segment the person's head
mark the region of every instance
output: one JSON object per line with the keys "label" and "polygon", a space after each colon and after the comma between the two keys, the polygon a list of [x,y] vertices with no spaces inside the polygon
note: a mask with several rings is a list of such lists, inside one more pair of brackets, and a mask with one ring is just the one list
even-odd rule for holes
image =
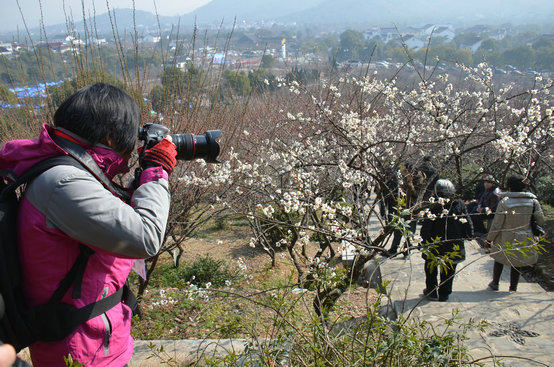
{"label": "person's head", "polygon": [[81,88],[63,102],[54,114],[54,125],[68,130],[87,140],[92,144],[101,143],[109,146],[122,155],[130,154],[135,147],[140,119],[140,109],[133,98],[120,88],[102,83],[97,83]]}
{"label": "person's head", "polygon": [[432,161],[432,157],[429,155],[427,155],[423,157],[423,162],[426,162],[431,163]]}
{"label": "person's head", "polygon": [[524,181],[524,177],[520,175],[513,175],[508,178],[507,183],[508,190],[512,192],[523,192],[526,187],[526,185]]}
{"label": "person's head", "polygon": [[455,189],[454,185],[450,180],[446,179],[438,179],[434,187],[435,193],[438,197],[447,198],[452,197],[455,193]]}
{"label": "person's head", "polygon": [[489,174],[490,175],[485,176],[484,179],[484,185],[487,190],[489,190],[494,187],[496,186],[496,182],[493,176]]}

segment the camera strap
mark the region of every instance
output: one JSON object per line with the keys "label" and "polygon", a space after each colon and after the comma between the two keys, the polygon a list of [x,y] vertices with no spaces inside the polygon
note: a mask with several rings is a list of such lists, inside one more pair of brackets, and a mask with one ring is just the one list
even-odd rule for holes
{"label": "camera strap", "polygon": [[126,202],[130,202],[130,195],[127,191],[113,183],[104,173],[92,157],[82,146],[77,143],[56,134],[54,137],[54,141],[71,156],[76,160],[90,173],[107,189],[113,194]]}

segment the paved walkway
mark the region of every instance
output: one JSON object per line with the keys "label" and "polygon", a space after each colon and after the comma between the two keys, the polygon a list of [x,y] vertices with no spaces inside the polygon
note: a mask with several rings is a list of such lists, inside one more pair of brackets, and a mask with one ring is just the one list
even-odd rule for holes
{"label": "paved walkway", "polygon": [[[196,339],[188,340],[160,340],[148,341],[136,340],[134,346],[134,353],[132,358],[128,365],[130,367],[158,367],[165,362],[170,366],[184,366],[215,357],[221,357],[233,354],[240,355],[244,350],[247,344],[246,340],[230,339],[208,339],[204,340]],[[163,352],[160,352],[160,347],[163,347]],[[241,365],[242,361],[240,359],[238,365]]]}
{"label": "paved walkway", "polygon": [[[406,260],[401,258],[387,260],[380,266],[383,279],[391,282],[392,293],[391,298],[395,311],[411,318],[419,318],[431,322],[439,328],[444,328],[444,320],[450,318],[455,310],[459,311],[458,316],[465,320],[486,320],[492,324],[484,333],[473,332],[469,334],[470,339],[468,343],[471,355],[477,359],[492,356],[513,356],[514,358],[502,358],[506,366],[554,366],[554,294],[543,290],[538,284],[528,283],[521,277],[517,292],[513,293],[508,292],[509,282],[509,267],[504,267],[500,285],[500,290],[496,292],[487,290],[487,286],[492,278],[493,260],[485,254],[476,241],[466,241],[466,261],[458,265],[453,287],[453,292],[447,302],[430,301],[422,297],[422,292],[425,287],[424,262],[419,253],[415,253]],[[487,365],[492,365],[492,359],[488,359]]]}

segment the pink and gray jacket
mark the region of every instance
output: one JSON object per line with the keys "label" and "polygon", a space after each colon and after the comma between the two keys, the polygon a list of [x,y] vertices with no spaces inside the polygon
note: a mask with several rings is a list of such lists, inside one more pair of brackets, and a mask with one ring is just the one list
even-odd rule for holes
{"label": "pink and gray jacket", "polygon": [[[150,257],[157,254],[162,244],[170,205],[170,197],[166,172],[160,167],[149,168],[143,171],[139,186],[133,193],[130,205],[115,196],[87,171],[73,166],[60,165],[52,168],[37,177],[27,188],[20,208],[18,220],[19,250],[23,275],[25,295],[30,306],[43,304],[48,301],[79,255],[79,242],[94,250],[94,254],[90,257],[82,281],[81,298],[72,300],[70,288],[62,301],[79,308],[99,300],[112,294],[124,285],[135,259]],[[121,303],[105,313],[82,324],[71,334],[59,342],[38,342],[29,347],[34,367],[48,367],[65,366],[63,357],[71,354],[72,358],[90,367],[123,366],[130,360],[133,352],[133,340],[130,334],[132,312],[127,305]],[[10,169],[19,175],[43,159],[67,153],[52,140],[55,129],[45,124],[38,139],[9,141],[0,152],[0,169]],[[78,140],[109,178],[128,170],[126,163],[115,151],[103,145],[91,145],[69,132],[63,131]]]}

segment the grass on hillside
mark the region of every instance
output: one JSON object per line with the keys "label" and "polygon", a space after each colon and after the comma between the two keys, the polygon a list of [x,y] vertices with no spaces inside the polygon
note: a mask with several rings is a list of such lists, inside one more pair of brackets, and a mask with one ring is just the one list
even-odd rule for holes
{"label": "grass on hillside", "polygon": [[[151,283],[141,303],[144,314],[142,321],[136,316],[133,321],[133,336],[138,339],[234,338],[273,336],[284,329],[292,331],[298,329],[303,324],[313,319],[313,306],[314,292],[298,288],[296,269],[285,253],[277,254],[282,258],[273,269],[269,256],[262,251],[249,246],[249,233],[243,222],[235,217],[223,222],[213,219],[206,223],[195,238],[184,244],[185,252],[182,264],[178,269],[173,266],[173,259],[167,252],[162,255],[152,277]],[[341,298],[339,306],[332,315],[333,322],[340,322],[364,315],[367,302],[377,299],[374,290],[354,289]],[[136,274],[131,274],[131,284],[136,278]]]}

